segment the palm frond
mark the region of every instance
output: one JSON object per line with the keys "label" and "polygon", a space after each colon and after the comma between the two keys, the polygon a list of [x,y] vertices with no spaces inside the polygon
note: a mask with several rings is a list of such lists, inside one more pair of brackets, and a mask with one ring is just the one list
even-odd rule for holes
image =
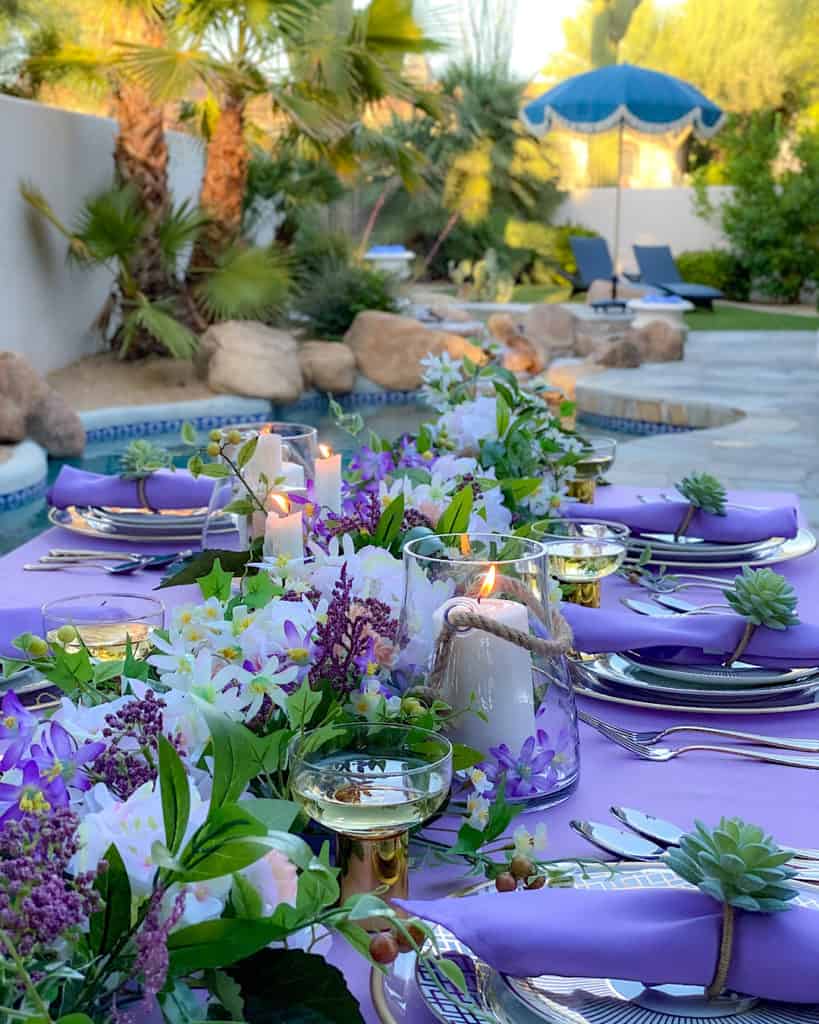
{"label": "palm frond", "polygon": [[158,304],[150,302],[141,294],[137,300],[138,306],[125,316],[123,324],[123,341],[119,353],[121,358],[125,357],[138,331],[142,330],[146,332],[164,347],[172,357],[179,359],[191,359],[198,346],[198,339],[188,328]]}
{"label": "palm frond", "polygon": [[39,188],[31,182],[20,182],[19,188],[22,198],[43,217],[47,220],[63,235],[69,240],[73,237],[70,229],[58,218],[51,205]]}
{"label": "palm frond", "polygon": [[147,217],[140,206],[138,194],[131,186],[111,188],[86,199],[71,237],[81,244],[81,248],[72,248],[72,255],[81,260],[105,262],[111,259],[126,261],[132,256],[139,244]]}
{"label": "palm frond", "polygon": [[30,73],[39,77],[50,78],[69,76],[98,85],[112,68],[115,62],[115,57],[111,52],[72,45],[64,45],[58,49],[56,53],[41,53],[30,57],[25,63],[25,69]]}
{"label": "palm frond", "polygon": [[187,199],[175,206],[159,226],[158,235],[164,261],[166,265],[172,272],[176,270],[181,256],[186,247],[193,244],[200,231],[207,222],[207,216]]}
{"label": "palm frond", "polygon": [[166,101],[184,96],[198,80],[208,83],[230,74],[231,70],[202,50],[195,48],[160,47],[137,44],[121,43],[116,60],[116,65],[143,85],[157,101]]}
{"label": "palm frond", "polygon": [[212,319],[233,319],[264,318],[276,314],[283,308],[291,290],[291,277],[287,262],[281,255],[273,251],[256,247],[229,249],[221,258],[216,268],[206,274],[196,288],[197,297]]}
{"label": "palm frond", "polygon": [[364,29],[364,40],[368,48],[384,55],[393,55],[401,58],[408,53],[435,53],[446,49],[446,43],[427,36],[413,14],[413,0],[370,0],[369,5],[359,13]]}

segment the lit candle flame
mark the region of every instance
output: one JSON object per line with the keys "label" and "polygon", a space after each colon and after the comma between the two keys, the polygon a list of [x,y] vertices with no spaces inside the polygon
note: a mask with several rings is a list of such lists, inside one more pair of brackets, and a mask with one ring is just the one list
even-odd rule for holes
{"label": "lit candle flame", "polygon": [[479,600],[489,596],[492,592],[494,588],[496,576],[496,569],[494,565],[491,565],[484,577],[484,579],[479,590]]}
{"label": "lit candle flame", "polygon": [[290,511],[290,505],[288,499],[284,495],[278,494],[271,494],[269,497],[270,504],[282,515],[287,515]]}
{"label": "lit candle flame", "polygon": [[333,448],[329,445],[323,443],[319,445],[319,452],[322,459],[327,459],[331,457],[333,453]]}

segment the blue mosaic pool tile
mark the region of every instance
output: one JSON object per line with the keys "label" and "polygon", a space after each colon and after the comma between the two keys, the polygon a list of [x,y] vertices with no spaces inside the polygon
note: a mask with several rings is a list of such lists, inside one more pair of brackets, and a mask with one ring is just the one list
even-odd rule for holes
{"label": "blue mosaic pool tile", "polygon": [[669,423],[631,419],[580,411],[578,415],[578,423],[614,432],[645,436],[674,433],[681,433],[690,432],[699,428],[688,425],[677,425]]}
{"label": "blue mosaic pool tile", "polygon": [[45,479],[25,488],[4,494],[0,494],[0,513],[19,508],[31,501],[44,497],[47,489]]}

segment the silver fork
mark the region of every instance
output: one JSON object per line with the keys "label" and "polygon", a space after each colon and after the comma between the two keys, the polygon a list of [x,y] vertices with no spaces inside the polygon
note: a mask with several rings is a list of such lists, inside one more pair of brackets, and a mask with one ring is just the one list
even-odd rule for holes
{"label": "silver fork", "polygon": [[701,744],[693,744],[677,748],[651,747],[606,729],[599,728],[598,731],[608,739],[644,760],[655,762],[666,762],[684,754],[697,751],[725,754],[782,766],[819,770],[819,758],[809,759],[790,758],[772,753],[736,747]]}
{"label": "silver fork", "polygon": [[719,584],[715,582],[691,582],[685,581],[677,583],[654,585],[650,582],[642,582],[642,579],[639,584],[651,592],[661,594],[672,594],[682,590],[700,588],[710,590],[715,590],[723,593],[734,589],[730,583]]}
{"label": "silver fork", "polygon": [[819,754],[819,741],[807,739],[783,739],[729,729],[695,725],[677,725],[658,730],[632,731],[602,720],[582,710],[578,710],[578,717],[585,723],[610,738],[615,735],[641,745],[652,745],[669,735],[681,732],[693,732],[741,740],[754,745],[764,746],[799,752]]}
{"label": "silver fork", "polygon": [[723,613],[731,610],[729,605],[723,604],[704,605],[690,611],[674,611],[661,605],[651,605],[650,603],[624,597],[620,599],[622,604],[630,610],[638,614],[650,617],[671,617],[675,618],[698,615],[711,615]]}

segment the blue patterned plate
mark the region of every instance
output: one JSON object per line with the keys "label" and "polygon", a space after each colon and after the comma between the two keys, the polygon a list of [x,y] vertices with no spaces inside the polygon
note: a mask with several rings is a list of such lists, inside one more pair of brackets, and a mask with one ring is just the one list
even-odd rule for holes
{"label": "blue patterned plate", "polygon": [[[372,998],[382,1024],[397,1024],[414,1018],[420,1005],[430,1012],[424,1019],[447,1024],[645,1024],[696,1024],[704,1019],[731,1018],[731,1024],[819,1024],[819,1006],[779,1003],[729,994],[717,1000],[706,1000],[702,988],[675,985],[646,987],[638,982],[550,976],[522,979],[502,975],[480,961],[446,929],[436,925],[435,934],[442,953],[459,964],[468,985],[464,996],[426,961],[417,961],[409,955],[399,958],[393,971],[385,978],[373,972]],[[689,888],[669,869],[661,865],[635,865],[621,868],[613,875],[603,871],[576,878],[577,888],[612,890],[658,888]],[[819,891],[807,887],[798,900],[800,905],[819,910]],[[480,888],[495,889],[489,882]]]}

